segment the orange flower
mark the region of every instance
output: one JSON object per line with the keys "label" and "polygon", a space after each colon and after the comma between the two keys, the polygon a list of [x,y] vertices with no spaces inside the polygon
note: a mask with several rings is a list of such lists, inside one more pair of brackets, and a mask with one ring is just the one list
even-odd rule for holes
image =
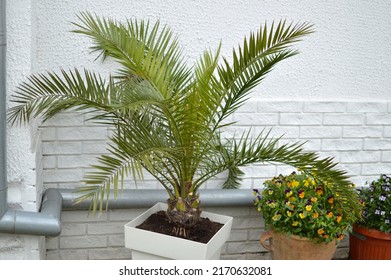
{"label": "orange flower", "polygon": [[316,191],[318,195],[322,195],[323,193],[323,189],[320,187],[319,186],[316,190]]}
{"label": "orange flower", "polygon": [[335,203],[334,202],[334,197],[330,196],[329,198],[328,196],[328,202],[331,204]]}
{"label": "orange flower", "polygon": [[328,217],[331,218],[333,217],[333,214],[330,210],[327,214]]}
{"label": "orange flower", "polygon": [[337,237],[338,240],[342,240],[344,238],[344,234],[342,234]]}
{"label": "orange flower", "polygon": [[337,223],[340,223],[342,219],[342,216],[341,215],[337,215],[337,219],[336,217]]}
{"label": "orange flower", "polygon": [[319,215],[316,211],[314,214],[313,212],[313,216],[316,220],[319,216]]}
{"label": "orange flower", "polygon": [[325,232],[324,231],[321,227],[320,229],[318,229],[317,233],[319,234],[317,235],[321,235]]}
{"label": "orange flower", "polygon": [[316,203],[318,199],[315,197],[311,197],[311,202],[312,202]]}
{"label": "orange flower", "polygon": [[305,192],[303,190],[299,190],[299,192],[298,193],[300,198],[304,198],[305,196]]}

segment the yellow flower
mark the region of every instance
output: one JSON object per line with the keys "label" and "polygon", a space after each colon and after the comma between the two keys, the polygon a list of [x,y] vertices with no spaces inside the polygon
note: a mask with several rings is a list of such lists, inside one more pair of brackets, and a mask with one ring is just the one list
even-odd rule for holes
{"label": "yellow flower", "polygon": [[273,190],[271,189],[269,189],[268,192],[269,195],[272,195],[273,194]]}
{"label": "yellow flower", "polygon": [[299,212],[299,216],[302,220],[303,219],[307,216],[302,212],[300,214]]}
{"label": "yellow flower", "polygon": [[290,197],[293,193],[290,189],[289,191],[286,191],[286,197]]}
{"label": "yellow flower", "polygon": [[292,188],[294,188],[300,185],[300,183],[298,181],[294,180],[293,180],[291,184]]}
{"label": "yellow flower", "polygon": [[317,235],[321,235],[325,232],[324,231],[321,227],[320,229],[318,229],[317,233],[319,234]]}
{"label": "yellow flower", "polygon": [[273,221],[277,221],[280,220],[281,216],[281,214],[277,214],[272,217]]}
{"label": "yellow flower", "polygon": [[292,224],[292,226],[296,227],[296,225],[297,227],[299,223],[296,221],[295,220]]}
{"label": "yellow flower", "polygon": [[289,201],[292,202],[296,201],[296,198],[294,196],[290,196],[292,197],[289,197]]}
{"label": "yellow flower", "polygon": [[312,179],[311,183],[314,187],[315,184],[315,181],[313,180]]}
{"label": "yellow flower", "polygon": [[275,208],[276,207],[276,203],[272,202],[268,203],[268,206],[272,208]]}
{"label": "yellow flower", "polygon": [[319,215],[316,211],[314,214],[313,212],[313,216],[316,220],[319,216]]}
{"label": "yellow flower", "polygon": [[289,210],[286,212],[288,217],[291,217],[292,213],[293,212]]}
{"label": "yellow flower", "polygon": [[309,186],[309,184],[308,180],[305,180],[304,182],[304,186],[307,187]]}
{"label": "yellow flower", "polygon": [[294,206],[291,202],[287,201],[286,204],[289,208],[293,210],[294,208]]}
{"label": "yellow flower", "polygon": [[307,211],[311,211],[312,207],[312,205],[308,204],[310,205],[306,205],[306,207],[305,207]]}
{"label": "yellow flower", "polygon": [[330,210],[327,214],[328,217],[331,218],[333,217],[333,214]]}
{"label": "yellow flower", "polygon": [[315,197],[311,197],[311,202],[316,203],[317,202],[317,198]]}
{"label": "yellow flower", "polygon": [[329,235],[325,234],[324,236],[323,234],[323,238],[327,239],[328,237],[329,239]]}

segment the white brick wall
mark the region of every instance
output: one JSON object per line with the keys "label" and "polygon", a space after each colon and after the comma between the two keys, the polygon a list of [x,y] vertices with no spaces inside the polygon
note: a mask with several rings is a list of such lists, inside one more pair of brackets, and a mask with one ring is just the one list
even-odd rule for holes
{"label": "white brick wall", "polygon": [[[306,101],[272,101],[254,100],[246,105],[232,117],[237,123],[224,134],[228,137],[241,133],[252,126],[255,133],[259,133],[265,128],[273,128],[271,135],[276,136],[285,135],[281,142],[308,141],[304,147],[308,150],[315,151],[323,156],[333,156],[340,166],[348,172],[353,182],[360,185],[376,177],[381,173],[391,173],[391,123],[378,121],[391,119],[390,102]],[[108,128],[90,124],[78,115],[69,113],[47,123],[41,128],[42,134],[48,136],[43,139],[44,182],[47,187],[58,187],[75,188],[85,172],[89,170],[89,166],[104,149],[105,138],[109,135]],[[90,217],[86,211],[64,211],[62,220],[64,229],[60,237],[47,239],[47,259],[128,259],[131,253],[123,247],[123,225],[142,211],[142,209],[135,210],[117,210],[102,213],[99,217]],[[263,222],[259,213],[250,206],[239,208],[214,208],[205,210],[234,216],[234,221],[231,238],[223,250],[223,259],[266,259],[270,257],[261,247],[258,241],[260,234],[263,230]],[[260,187],[265,179],[280,173],[289,173],[293,168],[282,165],[271,165],[258,164],[243,168],[245,175],[242,188]],[[205,188],[220,188],[225,175],[221,174],[206,184]],[[140,188],[158,188],[159,184],[146,174],[146,181],[140,184]],[[337,252],[335,258],[347,258],[347,242],[343,242]],[[135,187],[130,179],[127,187]]]}

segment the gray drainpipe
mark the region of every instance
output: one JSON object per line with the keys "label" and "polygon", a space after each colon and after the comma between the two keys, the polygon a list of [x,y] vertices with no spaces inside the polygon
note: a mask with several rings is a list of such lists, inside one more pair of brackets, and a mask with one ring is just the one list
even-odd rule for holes
{"label": "gray drainpipe", "polygon": [[62,197],[58,190],[52,189],[45,192],[41,206],[40,212],[35,212],[19,211],[8,209],[7,202],[7,176],[6,167],[7,163],[6,154],[6,40],[6,0],[0,0],[0,89],[0,233],[23,234],[46,236],[58,236],[61,232],[61,213]]}
{"label": "gray drainpipe", "polygon": [[[126,190],[119,191],[116,199],[113,192],[111,192],[109,200],[109,209],[124,209],[149,207],[159,202],[166,202],[168,196],[165,190],[129,189],[124,189]],[[254,197],[251,189],[237,189],[229,190],[214,189],[212,190],[200,190],[201,207],[230,207],[251,206],[253,203]],[[62,206],[63,210],[82,210],[89,209],[90,203],[86,201],[77,204],[73,203],[79,194],[73,190],[65,189],[59,189],[60,192],[63,198],[63,204]]]}

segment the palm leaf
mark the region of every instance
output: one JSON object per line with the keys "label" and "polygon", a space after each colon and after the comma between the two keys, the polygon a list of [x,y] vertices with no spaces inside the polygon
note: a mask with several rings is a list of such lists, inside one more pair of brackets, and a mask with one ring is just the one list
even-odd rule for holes
{"label": "palm leaf", "polygon": [[312,25],[307,23],[292,25],[294,24],[286,25],[286,21],[280,21],[275,29],[274,22],[269,30],[266,24],[260,27],[256,34],[251,33],[249,39],[245,38],[242,46],[233,51],[233,66],[230,65],[227,59],[223,60],[223,65],[219,66],[218,71],[219,80],[226,92],[226,94],[220,108],[215,126],[217,129],[221,122],[238,109],[245,102],[247,97],[251,90],[263,80],[266,74],[270,72],[276,64],[284,60],[297,54],[298,52],[290,49],[291,45],[312,32]]}
{"label": "palm leaf", "polygon": [[160,23],[156,22],[151,28],[149,22],[129,20],[125,23],[121,23],[110,19],[102,19],[87,13],[83,13],[78,17],[82,24],[74,23],[77,28],[74,32],[85,35],[93,39],[94,44],[91,49],[95,52],[99,52],[98,56],[104,59],[109,56],[117,60],[124,67],[118,71],[125,78],[130,75],[135,75],[151,82],[159,91],[163,96],[168,97],[181,91],[187,85],[190,75],[190,71],[185,64],[178,46],[178,39],[173,37],[173,33],[166,25],[160,30]]}

